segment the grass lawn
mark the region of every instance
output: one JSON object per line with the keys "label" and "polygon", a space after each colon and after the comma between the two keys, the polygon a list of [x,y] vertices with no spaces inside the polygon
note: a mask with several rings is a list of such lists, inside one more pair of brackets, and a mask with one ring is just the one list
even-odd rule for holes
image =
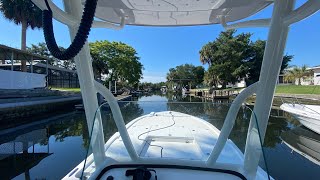
{"label": "grass lawn", "polygon": [[50,89],[55,90],[66,91],[79,92],[80,92],[80,88],[52,88]]}
{"label": "grass lawn", "polygon": [[301,86],[303,85],[297,86],[299,85],[278,85],[276,88],[276,93],[291,94],[320,94],[320,87],[318,84],[317,86],[311,85]]}

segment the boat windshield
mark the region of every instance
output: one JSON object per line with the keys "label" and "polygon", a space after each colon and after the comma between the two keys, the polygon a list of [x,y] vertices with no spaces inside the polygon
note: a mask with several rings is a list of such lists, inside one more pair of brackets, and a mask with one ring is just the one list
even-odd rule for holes
{"label": "boat windshield", "polygon": [[[176,102],[174,98],[168,101],[119,101],[119,106],[136,154],[141,158],[146,159],[150,158],[185,159],[199,161],[207,161],[216,142],[226,117],[229,108],[232,102],[228,100],[215,101],[191,102]],[[103,164],[108,163],[130,162],[130,157],[119,134],[110,108],[108,103],[103,103],[97,110],[95,116],[93,125],[91,128],[90,141],[88,146],[87,157],[78,167],[78,169],[82,168],[82,172],[78,171],[76,176],[81,177],[91,176],[96,170],[95,160],[92,145],[97,142],[96,130],[97,124],[101,116],[104,138],[104,152],[106,159]],[[217,159],[217,163],[237,163],[242,166],[244,162],[244,152],[252,108],[253,107],[243,104],[238,113],[235,123],[228,140],[225,146]],[[264,153],[261,153],[260,163],[258,169],[257,177],[260,175],[267,177],[268,168],[265,159]],[[189,121],[192,118],[200,123],[190,126]],[[153,120],[149,117],[156,117],[157,124],[147,122]],[[180,148],[175,149],[165,148],[168,146],[176,146]],[[261,139],[258,132],[256,139],[261,143]],[[170,142],[168,142],[168,137],[164,135],[171,136]],[[143,123],[138,123],[143,120]]]}

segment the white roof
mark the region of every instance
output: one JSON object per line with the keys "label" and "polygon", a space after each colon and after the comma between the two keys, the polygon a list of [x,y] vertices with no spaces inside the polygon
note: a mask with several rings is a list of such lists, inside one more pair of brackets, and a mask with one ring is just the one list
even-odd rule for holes
{"label": "white roof", "polygon": [[220,16],[225,14],[226,22],[236,21],[247,17],[256,13],[271,4],[274,1],[268,0],[99,0],[95,16],[103,20],[115,23],[121,23],[121,16],[126,18],[125,24],[130,25],[161,26],[173,26],[196,25],[220,23]]}
{"label": "white roof", "polygon": [[316,66],[313,67],[309,69],[311,69],[315,70],[316,69],[320,69],[320,65]]}

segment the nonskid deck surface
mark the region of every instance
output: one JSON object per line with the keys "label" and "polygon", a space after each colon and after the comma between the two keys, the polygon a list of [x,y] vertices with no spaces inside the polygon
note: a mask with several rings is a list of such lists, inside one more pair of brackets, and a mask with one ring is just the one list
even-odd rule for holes
{"label": "nonskid deck surface", "polygon": [[[168,111],[153,113],[138,118],[127,125],[128,132],[137,153],[141,158],[155,158],[176,159],[195,160],[206,161],[210,154],[218,138],[220,131],[209,123],[199,118],[178,112]],[[218,159],[218,162],[240,164],[243,162],[243,156],[239,149],[229,140]],[[119,158],[122,159],[129,156],[119,135],[115,133],[116,138],[112,138],[106,143],[111,145],[106,151],[106,155],[115,159]]]}
{"label": "nonskid deck surface", "polygon": [[[127,125],[128,132],[138,156],[142,158],[155,159],[180,159],[192,161],[206,161],[210,154],[217,140],[220,133],[218,129],[202,119],[182,113],[170,111],[165,111],[163,112],[151,113],[147,115],[137,118]],[[147,168],[156,170],[157,177],[160,179],[194,179],[198,178],[203,179],[210,179],[214,178],[221,179],[241,179],[241,173],[233,172],[237,174],[222,172],[191,170],[193,169],[163,168]],[[219,157],[218,162],[234,164],[243,164],[243,156],[239,149],[229,139],[223,151]],[[110,144],[106,151],[107,156],[120,161],[125,157],[129,159],[129,156],[119,135],[115,134],[116,138],[112,137],[106,144]],[[125,176],[127,169],[136,169],[134,168],[122,168],[112,169],[103,174],[101,179],[105,179],[110,175],[117,179],[131,179],[132,177]],[[153,171],[151,180],[155,178],[155,174]]]}

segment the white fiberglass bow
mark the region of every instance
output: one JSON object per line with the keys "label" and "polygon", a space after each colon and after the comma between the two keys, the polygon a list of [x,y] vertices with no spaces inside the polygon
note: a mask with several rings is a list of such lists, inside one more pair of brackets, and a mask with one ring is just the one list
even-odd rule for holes
{"label": "white fiberglass bow", "polygon": [[[306,18],[320,9],[320,0],[309,0],[300,7],[294,10],[294,4],[295,0],[99,0],[95,15],[99,20],[94,20],[92,28],[107,28],[120,29],[127,25],[162,26],[177,26],[190,25],[217,24],[221,23],[226,29],[230,29],[248,27],[259,27],[264,26],[270,28],[260,75],[259,82],[249,87],[238,96],[233,103],[229,111],[216,144],[207,160],[201,166],[212,167],[217,166],[216,161],[226,143],[234,123],[236,115],[243,101],[253,93],[257,93],[257,97],[254,109],[254,113],[259,122],[258,128],[254,121],[254,115],[252,115],[248,132],[244,158],[243,173],[246,177],[252,179],[256,177],[256,173],[261,152],[259,138],[264,139],[266,129],[274,93],[275,86],[281,65],[289,28],[290,25]],[[94,80],[88,43],[86,43],[75,59],[89,129],[94,126],[92,130],[93,140],[91,144],[94,162],[97,167],[105,162],[106,157],[105,153],[103,132],[99,115],[94,122],[95,114],[98,104],[96,93],[102,94],[108,102],[112,111],[116,124],[123,142],[132,161],[137,162],[141,162],[141,157],[139,157],[135,150],[126,128],[118,105],[116,100],[108,89]],[[79,0],[64,0],[64,11],[60,9],[49,0],[49,4],[51,8],[54,18],[69,27],[71,40],[76,35],[83,11],[83,2]],[[236,23],[232,25],[227,25],[227,23],[243,19],[260,11],[273,3],[273,11],[271,19],[262,19]],[[42,9],[47,9],[43,0],[32,0],[36,5]]]}
{"label": "white fiberglass bow", "polygon": [[320,134],[320,106],[318,105],[311,105],[297,104],[285,103],[280,106],[280,108],[283,110],[289,113],[295,117],[299,122],[308,128],[317,133]]}

